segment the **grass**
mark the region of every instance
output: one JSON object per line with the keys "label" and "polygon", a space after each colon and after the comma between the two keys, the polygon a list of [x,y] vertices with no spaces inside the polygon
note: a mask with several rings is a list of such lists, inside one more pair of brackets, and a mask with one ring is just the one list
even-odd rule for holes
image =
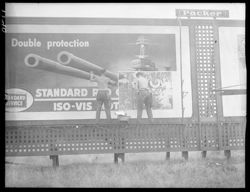
{"label": "grass", "polygon": [[5,181],[7,187],[112,187],[128,187],[145,188],[149,187],[153,188],[172,187],[179,187],[204,188],[208,187],[213,188],[241,188],[245,187],[245,151],[232,151],[232,156],[230,160],[226,160],[222,152],[208,152],[206,159],[201,159],[200,152],[194,152],[190,153],[188,162],[181,158],[180,152],[176,153],[171,153],[171,158],[168,162],[164,160],[164,153],[126,154],[125,163],[113,164],[113,158],[112,154],[104,155],[88,155],[60,156],[60,165],[57,170],[53,170],[49,158],[39,157],[7,158],[7,160],[17,164],[6,164]]}

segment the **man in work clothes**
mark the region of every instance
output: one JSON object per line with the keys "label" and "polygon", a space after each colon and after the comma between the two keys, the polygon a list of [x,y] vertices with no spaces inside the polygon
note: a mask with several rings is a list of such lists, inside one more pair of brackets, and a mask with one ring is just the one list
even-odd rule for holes
{"label": "man in work clothes", "polygon": [[149,81],[145,78],[143,73],[141,72],[137,72],[136,76],[137,78],[136,86],[138,91],[137,100],[137,118],[138,122],[140,122],[142,117],[142,113],[143,107],[145,104],[145,108],[147,112],[148,117],[150,122],[152,122],[153,115],[152,114],[152,93],[150,92],[149,85]]}
{"label": "man in work clothes", "polygon": [[111,96],[108,87],[109,84],[115,84],[111,80],[104,75],[104,74],[106,70],[104,69],[101,71],[101,75],[99,76],[94,75],[93,72],[90,72],[90,81],[97,82],[98,90],[98,92],[96,98],[97,104],[96,115],[96,119],[98,123],[100,119],[100,116],[101,110],[103,103],[104,105],[107,119],[110,120],[111,120],[111,112],[110,114],[111,106]]}

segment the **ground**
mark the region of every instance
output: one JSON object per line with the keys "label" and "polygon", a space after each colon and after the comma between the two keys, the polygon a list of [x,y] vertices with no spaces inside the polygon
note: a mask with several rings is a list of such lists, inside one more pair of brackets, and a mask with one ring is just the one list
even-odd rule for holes
{"label": "ground", "polygon": [[155,187],[159,188],[164,187],[184,188],[188,187],[195,188],[218,188],[245,188],[245,150],[241,151],[232,151],[232,156],[230,160],[227,160],[222,151],[207,152],[207,159],[201,159],[201,152],[189,152],[189,160],[185,161],[181,156],[181,152],[175,152],[171,153],[171,158],[167,162],[165,159],[166,153],[148,153],[126,154],[124,165],[120,161],[117,165],[113,163],[113,154],[87,155],[67,155],[59,156],[60,167],[56,170],[51,167],[52,163],[48,156],[44,157],[6,157],[5,176],[5,181],[6,187],[141,187],[145,188],[150,187]]}

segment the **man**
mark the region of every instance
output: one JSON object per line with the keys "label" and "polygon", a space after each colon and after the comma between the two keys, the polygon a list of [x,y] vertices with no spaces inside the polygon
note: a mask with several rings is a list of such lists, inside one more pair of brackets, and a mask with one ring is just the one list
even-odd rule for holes
{"label": "man", "polygon": [[137,102],[137,118],[138,122],[140,122],[142,117],[142,112],[144,104],[145,106],[149,120],[151,123],[152,121],[153,116],[152,113],[152,93],[150,92],[149,85],[149,81],[145,78],[143,73],[141,72],[137,72],[136,75],[137,78],[136,87],[138,91]]}
{"label": "man", "polygon": [[106,116],[109,121],[111,119],[111,115],[110,111],[111,107],[111,96],[108,87],[109,84],[114,84],[112,85],[116,84],[104,75],[106,71],[104,68],[101,72],[101,75],[99,76],[94,75],[93,72],[90,72],[90,81],[97,82],[98,90],[98,92],[96,98],[97,104],[96,115],[96,119],[98,123],[100,119],[100,117],[101,109],[103,104],[104,104]]}

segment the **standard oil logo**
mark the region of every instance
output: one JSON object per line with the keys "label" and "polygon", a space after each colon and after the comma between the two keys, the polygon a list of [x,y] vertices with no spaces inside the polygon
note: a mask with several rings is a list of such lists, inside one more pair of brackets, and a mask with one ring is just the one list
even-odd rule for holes
{"label": "standard oil logo", "polygon": [[7,101],[5,107],[5,111],[10,112],[18,112],[23,111],[27,109],[32,105],[33,101],[33,97],[30,93],[25,90],[21,89],[14,88],[10,89],[7,89],[6,92],[7,93],[5,96]]}

